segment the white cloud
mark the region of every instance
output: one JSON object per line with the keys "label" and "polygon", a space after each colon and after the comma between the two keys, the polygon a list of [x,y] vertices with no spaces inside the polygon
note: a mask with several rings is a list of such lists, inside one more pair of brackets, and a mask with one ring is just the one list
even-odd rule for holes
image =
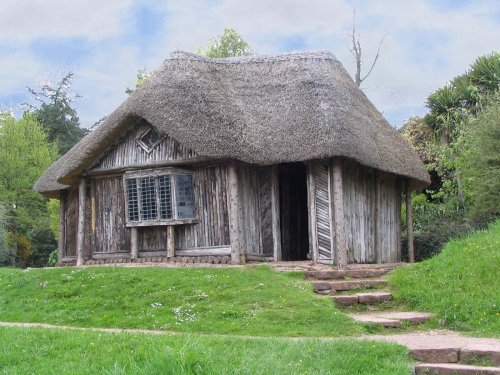
{"label": "white cloud", "polygon": [[127,27],[121,21],[124,12],[128,9],[132,2],[131,0],[108,0],[104,1],[92,0],[71,0],[67,1],[53,0],[2,0],[0,16],[0,39],[5,41],[28,40],[38,37],[85,37],[91,39],[100,39],[111,35],[115,35]]}

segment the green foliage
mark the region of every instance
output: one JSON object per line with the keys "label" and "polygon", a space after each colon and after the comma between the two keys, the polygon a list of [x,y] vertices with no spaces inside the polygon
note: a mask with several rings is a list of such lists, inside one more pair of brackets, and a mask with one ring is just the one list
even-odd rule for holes
{"label": "green foliage", "polygon": [[59,221],[60,201],[57,199],[49,199],[47,206],[48,210],[49,218],[49,225],[52,232],[55,240],[59,240]]}
{"label": "green foliage", "polygon": [[9,264],[11,253],[11,249],[8,243],[8,228],[7,211],[4,205],[0,201],[0,266]]}
{"label": "green foliage", "polygon": [[29,265],[37,267],[44,267],[49,260],[50,256],[57,244],[52,231],[47,224],[48,220],[46,219],[37,224],[29,233],[29,238],[32,245],[32,252],[31,256],[29,260]]}
{"label": "green foliage", "polygon": [[35,100],[40,103],[38,107],[33,105],[25,104],[30,110],[42,126],[47,135],[50,142],[55,142],[58,147],[59,154],[63,155],[85,135],[88,133],[87,129],[81,128],[76,110],[72,107],[74,100],[80,97],[80,96],[71,92],[73,73],[69,72],[60,80],[56,84],[49,82],[42,84],[40,92],[30,88],[28,90]]}
{"label": "green foliage", "polygon": [[58,260],[59,250],[58,249],[54,249],[49,255],[48,262],[47,260],[46,266],[51,267],[55,267],[57,264]]}
{"label": "green foliage", "polygon": [[406,348],[394,344],[361,340],[337,340],[327,341],[266,338],[223,337],[200,335],[165,335],[89,332],[62,330],[11,328],[2,327],[0,331],[2,342],[0,349],[0,365],[4,373],[24,374],[179,374],[231,375],[236,374],[281,374],[380,375],[410,374],[411,363],[408,358]]}
{"label": "green foliage", "polygon": [[154,71],[150,72],[149,73],[145,67],[144,69],[140,70],[138,70],[137,75],[137,77],[135,85],[135,89],[132,89],[128,87],[125,91],[125,93],[130,94],[136,89],[138,88],[148,79],[154,74]]}
{"label": "green foliage", "polygon": [[223,34],[211,39],[210,40],[207,48],[199,47],[197,53],[204,56],[212,58],[221,58],[243,56],[253,55],[254,53],[249,43],[245,41],[235,29],[227,28],[223,30]]}
{"label": "green foliage", "polygon": [[331,299],[315,295],[309,284],[304,281],[302,272],[291,274],[276,272],[266,267],[248,269],[226,268],[89,268],[77,268],[33,269],[26,272],[16,269],[0,269],[0,288],[3,302],[0,302],[0,315],[4,321],[42,322],[87,327],[141,328],[203,333],[237,334],[261,336],[343,336],[362,332],[363,328],[352,321],[333,306]]}
{"label": "green foliage", "polygon": [[[0,123],[0,200],[8,209],[7,215],[10,221],[8,227],[13,239],[13,246],[18,245],[17,257],[20,263],[25,266],[31,264],[31,256],[38,253],[38,243],[34,248],[32,244],[33,236],[33,230],[39,227],[48,221],[46,199],[33,191],[33,186],[39,177],[57,157],[57,147],[49,142],[41,126],[31,114],[25,114],[21,119],[17,120],[12,117],[3,117]],[[54,247],[53,241],[51,247]]]}
{"label": "green foliage", "polygon": [[396,270],[389,278],[390,284],[396,287],[395,297],[405,302],[409,307],[437,313],[439,324],[445,327],[465,331],[475,335],[500,337],[500,276],[500,221],[496,221],[488,230],[478,231],[464,238],[451,241],[446,245],[441,253],[433,258],[411,266]]}
{"label": "green foliage", "polygon": [[457,164],[461,170],[466,198],[469,208],[468,216],[475,223],[484,225],[500,215],[500,94],[492,99],[471,123],[459,142],[461,152],[457,159]]}

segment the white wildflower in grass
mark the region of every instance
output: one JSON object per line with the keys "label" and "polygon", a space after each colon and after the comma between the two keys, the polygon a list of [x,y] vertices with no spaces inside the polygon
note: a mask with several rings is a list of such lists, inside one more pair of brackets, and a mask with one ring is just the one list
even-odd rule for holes
{"label": "white wildflower in grass", "polygon": [[204,292],[200,290],[196,290],[195,293],[195,295],[196,299],[201,300],[208,298],[208,294],[207,294]]}
{"label": "white wildflower in grass", "polygon": [[42,282],[38,285],[42,288],[46,288],[48,284],[48,281],[44,281]]}
{"label": "white wildflower in grass", "polygon": [[295,281],[291,281],[287,283],[286,282],[286,286],[295,288],[302,291],[306,291],[308,290],[306,286],[302,284],[294,282]]}
{"label": "white wildflower in grass", "polygon": [[163,303],[155,302],[157,303],[152,303],[150,306],[154,308],[158,308],[164,305],[161,304]]}
{"label": "white wildflower in grass", "polygon": [[197,318],[197,314],[194,312],[195,304],[190,304],[188,305],[182,306],[174,308],[172,310],[175,316],[175,320],[176,320],[175,324],[178,325],[185,323],[194,322]]}

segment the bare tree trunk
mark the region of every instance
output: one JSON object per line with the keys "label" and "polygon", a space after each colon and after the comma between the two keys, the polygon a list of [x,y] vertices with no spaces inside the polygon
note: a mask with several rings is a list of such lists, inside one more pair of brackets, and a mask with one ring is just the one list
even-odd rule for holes
{"label": "bare tree trunk", "polygon": [[356,65],[355,80],[356,85],[360,88],[361,83],[370,75],[379,57],[380,50],[384,40],[385,36],[382,39],[379,44],[376,55],[368,72],[364,77],[361,77],[362,73],[361,74],[362,64],[362,52],[359,35],[356,38],[355,21],[355,8],[353,11],[353,28],[351,36],[352,42],[352,47],[350,51],[354,57]]}

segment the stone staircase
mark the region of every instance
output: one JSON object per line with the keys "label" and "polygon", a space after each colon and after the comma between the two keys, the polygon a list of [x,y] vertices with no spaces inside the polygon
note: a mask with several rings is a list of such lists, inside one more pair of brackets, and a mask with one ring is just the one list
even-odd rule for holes
{"label": "stone staircase", "polygon": [[[394,329],[406,324],[418,325],[428,320],[433,315],[428,313],[407,311],[397,311],[397,306],[388,306],[393,297],[390,291],[386,289],[387,283],[385,277],[387,273],[399,265],[392,265],[388,266],[380,265],[374,267],[370,265],[365,268],[359,267],[345,270],[323,269],[310,270],[305,273],[314,290],[317,294],[330,296],[335,304],[342,309],[355,320],[361,323],[377,324],[389,329]],[[500,375],[500,347],[464,347],[443,345],[431,338],[428,345],[414,347],[409,343],[401,343],[409,347],[411,356],[420,363],[415,366],[414,370],[415,374],[436,375],[452,375],[493,374]]]}
{"label": "stone staircase", "polygon": [[349,315],[355,320],[362,323],[378,324],[388,328],[395,328],[399,327],[404,323],[419,324],[429,319],[432,314],[417,312],[384,311],[378,307],[384,302],[392,300],[392,294],[388,291],[384,289],[387,283],[384,277],[390,270],[394,269],[398,265],[387,266],[380,265],[376,266],[364,266],[367,268],[355,268],[343,270],[337,270],[329,269],[306,271],[306,275],[317,294],[332,296],[333,302],[339,307],[344,308],[354,306],[365,306],[368,312],[360,313],[350,313]]}

